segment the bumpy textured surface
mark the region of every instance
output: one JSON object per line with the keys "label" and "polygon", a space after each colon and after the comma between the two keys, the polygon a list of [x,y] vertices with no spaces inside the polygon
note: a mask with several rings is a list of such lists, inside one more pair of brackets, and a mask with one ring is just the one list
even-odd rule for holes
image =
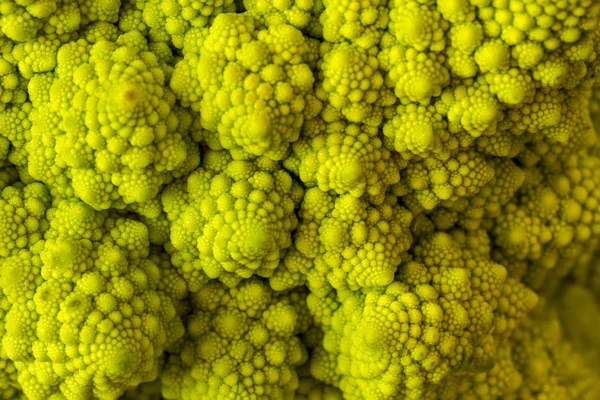
{"label": "bumpy textured surface", "polygon": [[336,289],[386,286],[393,281],[395,271],[402,258],[403,253],[411,246],[412,238],[409,227],[412,220],[410,212],[398,204],[395,198],[389,195],[381,205],[374,206],[363,200],[347,194],[336,198],[314,187],[306,192],[300,212],[301,223],[294,236],[294,248],[287,253],[282,266],[271,279],[272,286],[284,288],[295,286],[298,282],[294,275],[299,272],[304,274],[310,288],[315,291],[330,290],[333,285]]}
{"label": "bumpy textured surface", "polygon": [[[17,250],[3,260],[1,275],[1,287],[10,304],[2,344],[3,350],[19,370],[19,383],[27,397],[33,399],[49,398],[59,392],[68,399],[90,397],[115,398],[127,388],[156,377],[163,350],[182,336],[184,330],[173,301],[178,300],[177,281],[169,280],[169,271],[150,256],[147,228],[141,222],[97,212],[79,201],[63,200],[47,212],[49,226],[44,238],[28,248]],[[34,222],[43,222],[43,215],[37,220],[34,214],[29,217]],[[24,188],[35,190],[39,184],[33,184]]]}
{"label": "bumpy textured surface", "polygon": [[[198,152],[187,133],[192,121],[189,113],[177,108],[173,94],[165,86],[169,71],[160,56],[150,51],[145,38],[136,31],[120,36],[114,43],[103,40],[93,45],[84,40],[68,43],[60,48],[56,70],[52,75],[42,74],[34,76],[29,84],[33,106],[31,140],[27,145],[29,156],[29,171],[32,176],[56,188],[58,194],[65,195],[71,192],[96,209],[123,208],[126,204],[147,202],[155,197],[163,184],[194,169],[198,163]],[[46,146],[51,143],[53,152],[46,151]]]}
{"label": "bumpy textured surface", "polygon": [[163,396],[167,399],[182,399],[189,400],[201,398],[244,399],[277,399],[292,398],[299,381],[295,368],[307,360],[307,351],[297,335],[307,330],[312,322],[305,302],[306,295],[302,290],[279,294],[270,289],[266,282],[254,278],[243,282],[237,288],[229,289],[220,282],[212,281],[190,297],[191,311],[187,320],[188,337],[179,355],[170,359],[163,376]]}
{"label": "bumpy textured surface", "polygon": [[0,4],[0,24],[2,33],[12,40],[18,42],[25,42],[36,38],[40,32],[47,34],[60,34],[73,32],[91,22],[98,21],[117,22],[121,3],[120,0],[105,0],[101,1],[85,0],[74,2],[63,0],[3,0]]}
{"label": "bumpy textured surface", "polygon": [[6,138],[0,137],[0,190],[4,189],[7,186],[14,181],[17,180],[18,176],[14,167],[8,160],[9,155],[11,146],[9,141]]}
{"label": "bumpy textured surface", "polygon": [[26,79],[18,72],[15,58],[13,54],[14,45],[7,37],[0,33],[0,111],[4,110],[6,106],[13,103],[20,104],[27,100],[26,85]]}
{"label": "bumpy textured surface", "polygon": [[206,26],[220,13],[235,12],[235,0],[198,0],[194,1],[184,0],[152,0],[138,2],[142,9],[143,21],[149,28],[159,32],[163,31],[168,35],[173,45],[178,48],[182,48],[184,44],[184,38],[187,31],[192,28],[201,28]]}
{"label": "bumpy textured surface", "polygon": [[274,25],[265,30],[250,16],[235,14],[219,14],[211,27],[204,31],[192,30],[187,34],[192,36],[189,47],[184,46],[185,59],[176,66],[171,83],[173,90],[181,99],[183,104],[188,104],[201,115],[202,126],[217,135],[220,146],[231,151],[235,158],[246,158],[253,155],[262,155],[278,160],[283,158],[290,142],[296,141],[305,116],[315,112],[313,103],[309,101],[314,80],[313,73],[307,63],[310,49],[301,31],[288,24]]}
{"label": "bumpy textured surface", "polygon": [[[505,267],[490,261],[486,233],[474,233],[473,237],[460,238],[465,233],[455,232],[460,240],[473,241],[473,248],[463,247],[447,233],[436,233],[426,236],[414,246],[414,259],[400,268],[397,281],[381,289],[370,289],[355,293],[339,291],[340,303],[310,295],[308,303],[313,313],[331,315],[322,321],[325,333],[323,347],[316,350],[311,367],[316,377],[329,383],[336,383],[344,392],[345,398],[355,399],[372,398],[395,398],[403,392],[410,398],[419,398],[433,385],[437,385],[450,375],[488,362],[489,358],[494,356],[494,338],[492,331],[504,325],[512,325],[537,303],[537,296],[519,283],[508,279]],[[500,307],[503,302],[507,309]]]}
{"label": "bumpy textured surface", "polygon": [[[24,398],[18,383],[18,373],[13,361],[9,359],[2,347],[0,345],[0,397],[7,400],[20,399]],[[4,337],[6,333],[5,322],[6,315],[10,309],[11,306],[9,301],[0,288],[0,338]]]}
{"label": "bumpy textured surface", "polygon": [[[260,158],[253,161],[236,161],[225,151],[215,152],[209,151],[204,154],[203,166],[190,174],[185,184],[172,186],[163,192],[162,201],[167,217],[172,223],[170,234],[173,260],[182,275],[188,280],[190,291],[197,291],[208,278],[218,278],[230,287],[254,275],[270,277],[279,263],[284,251],[292,244],[291,232],[299,225],[295,212],[304,191],[277,162],[266,158]],[[181,205],[183,199],[188,200]]]}
{"label": "bumpy textured surface", "polygon": [[307,122],[303,133],[303,137],[294,143],[292,147],[294,154],[287,158],[284,165],[298,176],[306,187],[318,186],[322,190],[326,192],[331,190],[340,195],[348,193],[356,197],[366,196],[371,203],[382,203],[388,188],[401,180],[399,170],[402,165],[402,161],[396,158],[394,154],[384,146],[383,142],[378,136],[377,130],[371,127],[364,127],[354,124],[346,124],[342,122],[338,124],[327,124],[322,118],[318,117]]}
{"label": "bumpy textured surface", "polygon": [[0,0],[0,400],[596,400],[600,398],[600,96],[600,4],[593,0]]}

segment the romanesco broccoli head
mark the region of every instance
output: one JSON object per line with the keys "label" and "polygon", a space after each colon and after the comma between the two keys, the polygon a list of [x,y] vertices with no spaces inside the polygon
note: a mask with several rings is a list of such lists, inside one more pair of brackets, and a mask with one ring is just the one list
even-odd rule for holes
{"label": "romanesco broccoli head", "polygon": [[600,37],[600,3],[589,0],[0,0],[0,398],[8,400],[342,400],[595,400],[600,398],[600,344],[595,334],[600,323]]}

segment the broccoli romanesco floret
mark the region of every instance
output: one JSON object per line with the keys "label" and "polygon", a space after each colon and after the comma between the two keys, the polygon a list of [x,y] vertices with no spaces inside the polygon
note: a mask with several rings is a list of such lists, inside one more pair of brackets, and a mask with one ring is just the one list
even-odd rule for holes
{"label": "broccoli romanesco floret", "polygon": [[190,297],[191,311],[187,319],[187,334],[179,354],[170,355],[163,377],[163,396],[167,399],[273,399],[291,398],[299,383],[295,367],[304,363],[307,358],[306,348],[297,335],[305,331],[311,322],[305,302],[306,293],[300,290],[281,294],[275,292],[263,281],[254,278],[242,282],[237,288],[229,289],[218,281],[212,281]]}
{"label": "broccoli romanesco floret", "polygon": [[[187,134],[192,119],[187,112],[177,108],[172,92],[165,85],[167,72],[159,57],[149,50],[145,38],[138,33],[132,32],[120,36],[116,42],[101,40],[92,45],[84,40],[69,43],[61,47],[58,53],[58,64],[54,76],[36,75],[29,83],[30,88],[36,95],[31,97],[33,102],[31,140],[27,145],[29,156],[29,171],[33,177],[56,187],[59,194],[66,195],[70,192],[98,210],[112,207],[123,208],[126,204],[147,202],[157,195],[161,185],[194,168],[198,162],[197,148]],[[94,82],[94,90],[89,92],[90,82]]]}
{"label": "broccoli romanesco floret", "polygon": [[[141,223],[133,220],[95,211],[80,201],[62,200],[38,219],[32,214],[31,220],[40,224],[47,218],[49,226],[43,238],[27,249],[19,249],[3,260],[0,270],[1,287],[12,306],[6,316],[6,331],[2,343],[4,349],[19,371],[19,382],[26,396],[32,399],[49,398],[60,392],[67,399],[90,398],[115,399],[127,388],[155,378],[163,350],[185,333],[169,292],[175,283],[160,285],[165,274],[149,255],[148,229]],[[42,185],[33,184],[24,188],[33,190]]]}
{"label": "broccoli romanesco floret", "polygon": [[203,127],[218,135],[221,146],[231,151],[235,158],[251,155],[264,155],[273,159],[283,159],[290,142],[297,140],[304,119],[316,111],[307,100],[314,82],[314,76],[307,62],[309,47],[301,31],[287,24],[274,25],[266,29],[259,29],[254,18],[241,14],[219,14],[208,31],[198,35],[193,50],[176,67],[170,84],[183,103],[200,112]]}
{"label": "broccoli romanesco floret", "polygon": [[166,189],[162,197],[164,209],[171,224],[170,243],[174,249],[173,260],[180,272],[190,283],[190,290],[195,291],[203,281],[197,282],[198,277],[218,278],[229,286],[234,286],[242,280],[255,275],[269,277],[278,266],[284,252],[292,243],[291,233],[299,225],[295,212],[304,191],[277,162],[264,157],[251,161],[232,160],[230,154],[224,151],[216,152],[207,151],[204,157],[203,166],[189,175],[185,187],[179,183]]}

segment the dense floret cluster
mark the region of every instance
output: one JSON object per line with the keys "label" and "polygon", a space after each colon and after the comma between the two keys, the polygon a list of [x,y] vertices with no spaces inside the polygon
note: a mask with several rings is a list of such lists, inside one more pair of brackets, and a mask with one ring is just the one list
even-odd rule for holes
{"label": "dense floret cluster", "polygon": [[0,0],[0,400],[596,400],[600,398],[600,70],[600,3],[589,0]]}

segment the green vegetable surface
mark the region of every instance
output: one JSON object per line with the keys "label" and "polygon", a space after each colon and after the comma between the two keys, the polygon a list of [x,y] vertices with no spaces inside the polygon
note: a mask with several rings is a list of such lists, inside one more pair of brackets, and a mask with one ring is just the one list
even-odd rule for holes
{"label": "green vegetable surface", "polygon": [[600,400],[600,2],[591,0],[0,0],[0,400]]}

